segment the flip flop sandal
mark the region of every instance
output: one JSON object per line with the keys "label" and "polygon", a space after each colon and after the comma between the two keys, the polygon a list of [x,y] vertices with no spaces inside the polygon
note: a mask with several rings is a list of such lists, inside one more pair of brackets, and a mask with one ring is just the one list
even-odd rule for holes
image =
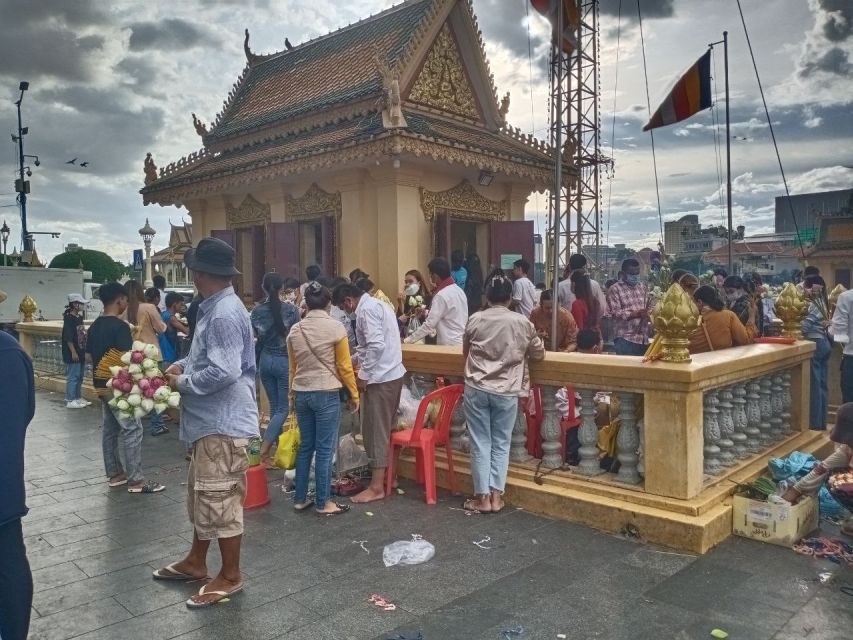
{"label": "flip flop sandal", "polygon": [[468,511],[473,513],[488,514],[493,512],[491,510],[485,511],[487,510],[482,510],[472,506],[474,502],[474,499],[468,499],[463,502],[462,508],[466,511]]}
{"label": "flip flop sandal", "polygon": [[127,484],[127,478],[125,478],[121,480],[111,481],[113,480],[108,481],[108,486],[111,488],[122,486]]}
{"label": "flip flop sandal", "polygon": [[350,506],[345,504],[334,503],[338,508],[338,510],[329,512],[320,511],[316,511],[318,516],[324,516],[329,517],[341,515],[350,511]]}
{"label": "flip flop sandal", "polygon": [[314,500],[309,499],[304,503],[300,506],[293,505],[293,510],[299,513],[307,512],[314,504]]}
{"label": "flip flop sandal", "polygon": [[190,598],[185,603],[188,609],[196,609],[207,608],[216,604],[219,602],[239,593],[244,589],[242,584],[229,591],[205,591],[207,585],[201,587],[197,595],[201,596],[208,595],[213,595],[218,597],[216,599],[199,603]]}
{"label": "flip flop sandal", "polygon": [[177,581],[190,582],[192,581],[208,579],[210,576],[199,577],[181,572],[175,569],[177,562],[157,570],[153,571],[152,576],[154,580],[169,581]]}
{"label": "flip flop sandal", "polygon": [[166,487],[153,481],[150,481],[142,485],[129,486],[127,490],[130,493],[137,493],[148,494],[157,493],[165,490]]}

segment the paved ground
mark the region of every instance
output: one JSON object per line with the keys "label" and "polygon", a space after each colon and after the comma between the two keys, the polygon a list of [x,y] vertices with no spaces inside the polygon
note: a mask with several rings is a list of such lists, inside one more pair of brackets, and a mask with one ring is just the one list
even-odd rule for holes
{"label": "paved ground", "polygon": [[[58,395],[39,393],[37,414],[27,440],[29,506],[25,529],[36,589],[31,638],[57,640],[70,638],[116,640],[180,638],[184,640],[351,639],[422,638],[426,640],[473,639],[553,639],[560,633],[571,639],[705,639],[713,629],[724,629],[732,640],[850,639],[853,626],[853,598],[838,591],[842,583],[853,583],[853,571],[764,544],[734,538],[699,559],[511,509],[494,516],[469,516],[458,510],[459,501],[444,494],[435,508],[426,506],[416,486],[382,505],[360,506],[342,518],[324,519],[292,512],[284,495],[272,483],[272,506],[247,514],[244,550],[245,593],[205,611],[188,611],[183,603],[196,587],[152,582],[151,570],[182,555],[191,536],[183,505],[185,461],[175,434],[144,440],[144,460],[149,476],[169,486],[164,494],[134,497],[119,489],[108,490],[102,475],[98,413],[94,409],[66,411]],[[384,544],[418,533],[436,545],[436,557],[420,566],[385,568],[381,558]],[[397,604],[396,612],[380,611],[366,601],[379,592]],[[834,571],[833,582],[819,584],[819,572]],[[472,543],[490,537],[482,549]]]}

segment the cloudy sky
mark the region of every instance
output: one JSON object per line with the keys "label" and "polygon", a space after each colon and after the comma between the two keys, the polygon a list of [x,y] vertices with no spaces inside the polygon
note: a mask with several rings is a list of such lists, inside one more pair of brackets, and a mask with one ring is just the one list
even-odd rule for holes
{"label": "cloudy sky", "polygon": [[[39,253],[50,258],[69,242],[104,250],[125,262],[140,243],[136,232],[147,216],[160,234],[154,247],[163,247],[170,220],[178,222],[184,210],[141,205],[142,160],[149,150],[162,165],[199,148],[190,113],[210,122],[244,65],[242,31],[248,26],[256,53],[281,49],[285,36],[297,44],[391,6],[391,0],[186,0],[182,2],[114,0],[0,0],[0,125],[10,134],[16,129],[15,100],[20,79],[31,83],[24,99],[24,124],[30,126],[26,152],[39,155],[42,165],[34,170],[29,208],[30,230],[63,232],[61,240],[38,239]],[[792,193],[853,187],[853,4],[848,0],[741,0]],[[772,231],[773,199],[784,192],[735,0],[641,0],[652,110],[682,72],[728,29],[730,46],[735,221],[754,233]],[[615,173],[602,187],[606,239],[639,247],[658,242],[659,224],[648,134],[640,132],[647,115],[637,0],[601,0],[601,72],[602,146],[607,155],[614,140]],[[527,16],[527,0],[474,0],[499,92],[512,91],[509,121],[523,130],[547,137],[547,24],[535,14]],[[662,216],[666,220],[697,212],[708,225],[722,222],[713,114],[708,110],[679,125],[658,130],[656,137]],[[19,224],[13,186],[17,149],[6,136],[6,150],[0,153],[0,218],[6,218],[18,238]],[[542,194],[530,198],[528,213],[542,227],[547,199]],[[715,65],[721,105],[723,93],[721,51]],[[76,156],[78,165],[64,164]]]}

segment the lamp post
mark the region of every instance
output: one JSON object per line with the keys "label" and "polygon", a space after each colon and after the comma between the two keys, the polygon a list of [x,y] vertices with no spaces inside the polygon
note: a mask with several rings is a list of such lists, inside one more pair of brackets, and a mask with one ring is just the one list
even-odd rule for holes
{"label": "lamp post", "polygon": [[148,218],[146,218],[145,226],[139,229],[139,233],[143,240],[144,244],[146,257],[145,264],[145,275],[144,286],[148,288],[153,286],[152,271],[150,258],[151,254],[151,243],[157,232],[150,226]]}
{"label": "lamp post", "polygon": [[3,250],[3,266],[8,266],[7,249],[7,244],[10,234],[10,229],[7,224],[5,219],[1,228],[0,226],[0,240],[2,240]]}
{"label": "lamp post", "polygon": [[21,221],[22,226],[21,233],[23,246],[22,251],[27,251],[32,249],[31,244],[31,239],[28,233],[27,226],[27,213],[26,206],[29,183],[25,179],[25,159],[23,137],[28,133],[28,129],[22,126],[21,106],[25,91],[29,89],[29,82],[23,81],[19,83],[20,97],[15,103],[17,111],[18,134],[15,140],[18,144],[19,160],[19,180],[16,185],[18,193],[18,197],[20,205]]}

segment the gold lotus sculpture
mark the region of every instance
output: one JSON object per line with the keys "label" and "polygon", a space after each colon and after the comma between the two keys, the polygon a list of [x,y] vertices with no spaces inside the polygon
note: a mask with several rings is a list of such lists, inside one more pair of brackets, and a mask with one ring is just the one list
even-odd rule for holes
{"label": "gold lotus sculpture", "polygon": [[805,299],[803,292],[791,283],[787,283],[784,287],[776,300],[774,308],[776,315],[783,321],[783,335],[798,340],[803,338],[801,328],[801,324],[808,310],[808,303]]}
{"label": "gold lotus sculpture", "polygon": [[839,283],[828,295],[829,307],[830,314],[833,313],[837,305],[838,299],[842,293],[848,290],[843,286],[845,285]]}
{"label": "gold lotus sculpture", "polygon": [[688,347],[691,334],[698,329],[701,323],[701,317],[697,308],[692,299],[678,283],[673,283],[669,288],[653,312],[653,323],[662,343],[662,351],[661,360],[671,362],[687,362],[691,360]]}
{"label": "gold lotus sculpture", "polygon": [[38,310],[38,306],[34,299],[29,295],[26,294],[19,305],[19,311],[23,316],[23,322],[34,322],[34,313]]}

